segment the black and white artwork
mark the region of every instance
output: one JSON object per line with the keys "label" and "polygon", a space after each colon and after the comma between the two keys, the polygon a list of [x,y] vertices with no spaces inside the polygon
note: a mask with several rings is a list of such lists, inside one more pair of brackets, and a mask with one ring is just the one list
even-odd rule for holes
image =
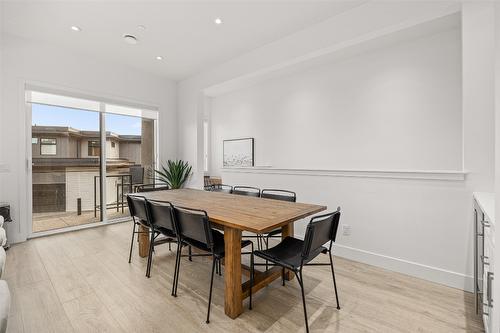
{"label": "black and white artwork", "polygon": [[250,167],[254,166],[254,138],[245,138],[241,139],[223,140],[223,167]]}

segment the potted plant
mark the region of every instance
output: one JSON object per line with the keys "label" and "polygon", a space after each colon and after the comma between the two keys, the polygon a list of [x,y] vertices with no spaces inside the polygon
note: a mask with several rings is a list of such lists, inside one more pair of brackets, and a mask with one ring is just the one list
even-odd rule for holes
{"label": "potted plant", "polygon": [[181,189],[188,178],[191,174],[192,168],[187,161],[177,160],[173,161],[168,159],[166,168],[163,164],[161,167],[161,170],[154,170],[156,176],[155,179],[164,183],[172,189]]}

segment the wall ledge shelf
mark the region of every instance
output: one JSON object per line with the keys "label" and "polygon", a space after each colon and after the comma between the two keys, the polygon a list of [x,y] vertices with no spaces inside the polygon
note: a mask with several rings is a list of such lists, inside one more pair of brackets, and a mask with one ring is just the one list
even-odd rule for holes
{"label": "wall ledge shelf", "polygon": [[464,181],[467,173],[466,171],[450,170],[384,170],[340,169],[315,169],[283,168],[261,167],[226,167],[221,169],[221,173],[243,173],[266,174],[291,175],[310,176],[350,177],[361,178],[379,178],[402,179],[435,180],[458,181]]}

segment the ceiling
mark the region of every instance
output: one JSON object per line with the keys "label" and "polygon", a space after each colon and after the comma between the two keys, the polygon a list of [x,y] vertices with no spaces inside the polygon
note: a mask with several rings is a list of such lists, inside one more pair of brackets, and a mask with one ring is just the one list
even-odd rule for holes
{"label": "ceiling", "polygon": [[[4,31],[9,34],[50,43],[86,54],[93,57],[110,60],[173,79],[178,80],[191,76],[203,70],[224,62],[247,52],[348,10],[365,1],[354,1],[316,2],[257,1],[249,2],[238,1],[226,2],[145,2],[86,2],[80,1],[48,2],[42,1],[4,2]],[[121,38],[125,34],[134,34],[140,41],[135,45],[129,45]],[[213,20],[219,16],[224,22],[220,25],[216,25]],[[71,31],[71,26],[77,26],[81,28],[80,32]],[[156,56],[161,56],[164,60],[157,60]],[[140,29],[138,25],[143,25],[146,29]]]}

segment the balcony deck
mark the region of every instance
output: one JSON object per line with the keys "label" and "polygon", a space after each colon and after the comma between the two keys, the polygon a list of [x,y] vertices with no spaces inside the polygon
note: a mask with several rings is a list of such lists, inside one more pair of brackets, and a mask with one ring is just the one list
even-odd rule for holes
{"label": "balcony deck", "polygon": [[[33,214],[33,232],[39,232],[64,228],[99,222],[99,215],[95,219],[93,211],[83,211],[81,215],[77,215],[76,212],[59,212],[37,213]],[[127,207],[125,206],[124,213],[116,211],[116,208],[108,209],[107,214],[109,220],[130,216]]]}

